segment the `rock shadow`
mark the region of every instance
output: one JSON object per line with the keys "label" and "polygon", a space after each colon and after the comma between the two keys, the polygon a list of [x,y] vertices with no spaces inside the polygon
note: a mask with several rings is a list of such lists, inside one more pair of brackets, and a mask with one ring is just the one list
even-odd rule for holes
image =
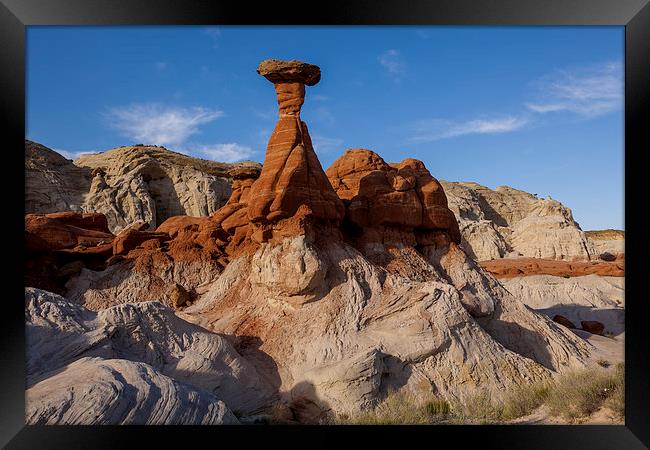
{"label": "rock shadow", "polygon": [[479,206],[484,213],[485,219],[492,221],[495,225],[503,227],[508,227],[509,225],[506,219],[495,210],[481,193],[477,192],[476,191],[479,202]]}
{"label": "rock shadow", "polygon": [[147,185],[149,193],[154,201],[155,207],[155,215],[152,226],[156,228],[168,218],[179,215],[187,215],[186,211],[181,203],[172,181],[162,168],[157,165],[150,165],[143,169],[142,174],[143,180]]}
{"label": "rock shadow", "polygon": [[509,350],[535,361],[550,370],[556,370],[552,354],[547,350],[548,342],[544,335],[524,327],[515,322],[510,322],[494,318],[485,317],[476,319],[479,324],[492,338]]}
{"label": "rock shadow", "polygon": [[536,312],[543,314],[552,319],[554,315],[561,315],[573,322],[577,329],[581,329],[580,321],[596,321],[600,322],[605,326],[604,333],[611,333],[615,335],[622,334],[625,330],[625,308],[593,308],[585,305],[565,304],[557,304],[550,307],[541,309],[535,309]]}

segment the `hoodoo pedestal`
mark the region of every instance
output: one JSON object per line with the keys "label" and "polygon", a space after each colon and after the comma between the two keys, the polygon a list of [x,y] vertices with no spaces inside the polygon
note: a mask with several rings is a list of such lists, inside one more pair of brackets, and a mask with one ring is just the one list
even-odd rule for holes
{"label": "hoodoo pedestal", "polygon": [[316,155],[305,123],[300,120],[300,111],[305,95],[305,85],[312,86],[320,80],[320,70],[317,66],[297,61],[264,60],[256,71],[273,83],[277,94],[280,117],[268,144],[262,171],[252,188],[256,195],[248,201],[248,217],[252,222],[261,224],[272,223],[295,215],[301,206],[307,210],[307,215],[318,219],[340,221],[344,215],[344,207],[327,178]]}

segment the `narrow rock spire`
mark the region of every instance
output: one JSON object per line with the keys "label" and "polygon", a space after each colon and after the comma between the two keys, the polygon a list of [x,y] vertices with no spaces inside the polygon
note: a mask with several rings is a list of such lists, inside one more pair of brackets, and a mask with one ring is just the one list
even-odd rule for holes
{"label": "narrow rock spire", "polygon": [[314,86],[320,79],[320,67],[298,61],[264,60],[256,71],[273,83],[277,94],[279,109],[279,120],[269,141],[261,174],[252,187],[255,196],[249,200],[248,217],[254,223],[269,223],[293,216],[300,206],[308,207],[310,216],[321,219],[340,221],[344,215],[344,205],[334,191],[317,158],[305,123],[300,121],[300,111],[305,95],[305,85]]}

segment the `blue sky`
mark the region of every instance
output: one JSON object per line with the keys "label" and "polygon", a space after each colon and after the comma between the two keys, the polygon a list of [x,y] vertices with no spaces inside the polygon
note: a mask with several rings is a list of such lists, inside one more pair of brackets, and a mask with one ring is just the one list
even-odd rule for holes
{"label": "blue sky", "polygon": [[507,185],[558,200],[569,206],[583,229],[623,228],[624,136],[623,95],[624,27],[238,27],[181,27],[29,27],[27,34],[27,137],[74,158],[79,153],[100,151],[135,143],[154,144],[203,158],[224,161],[250,159],[263,162],[266,145],[278,114],[273,86],[254,71],[261,59],[298,59],[321,66],[322,82],[308,89],[302,114],[324,169],[348,148],[371,148],[391,163],[411,156],[423,160],[434,177],[451,181],[474,181],[492,188]]}

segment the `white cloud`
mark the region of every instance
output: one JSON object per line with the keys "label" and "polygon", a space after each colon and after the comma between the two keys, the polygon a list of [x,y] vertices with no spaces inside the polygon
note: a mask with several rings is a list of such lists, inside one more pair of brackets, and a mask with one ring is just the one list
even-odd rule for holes
{"label": "white cloud", "polygon": [[342,139],[335,138],[331,138],[319,135],[315,135],[311,137],[313,146],[316,151],[327,152],[333,150],[340,149],[343,143]]}
{"label": "white cloud", "polygon": [[417,122],[414,127],[415,131],[415,135],[412,140],[418,142],[426,142],[472,134],[494,134],[511,132],[520,129],[530,122],[527,117],[519,116],[500,116],[502,117],[476,119],[464,122],[455,122],[447,120],[437,119],[425,120]]}
{"label": "white cloud", "polygon": [[230,163],[248,159],[255,153],[250,147],[241,145],[236,143],[226,143],[224,144],[201,145],[195,150],[201,153],[216,161]]}
{"label": "white cloud", "polygon": [[145,144],[179,146],[190,136],[198,132],[199,126],[213,121],[225,115],[222,111],[209,109],[201,107],[185,108],[165,106],[151,103],[153,104],[135,104],[128,106],[113,108],[109,110],[108,117],[112,126],[125,136]]}
{"label": "white cloud", "polygon": [[156,62],[155,65],[156,70],[160,72],[164,71],[168,66],[167,62],[159,61],[161,62]]}
{"label": "white cloud", "polygon": [[314,101],[326,101],[330,99],[328,98],[330,97],[319,94],[309,95],[309,100]]}
{"label": "white cloud", "polygon": [[526,107],[530,110],[542,114],[552,112],[569,111],[587,117],[593,117],[622,109],[624,93],[623,70],[621,63],[610,63],[602,65],[589,67],[576,70],[560,70],[539,79],[536,83],[539,92],[537,101],[527,103]]}
{"label": "white cloud", "polygon": [[405,74],[405,65],[401,58],[399,51],[394,49],[390,49],[385,52],[381,54],[378,58],[379,63],[386,69],[389,74],[397,79],[398,78]]}
{"label": "white cloud", "polygon": [[81,156],[85,155],[94,154],[98,153],[99,152],[87,151],[71,151],[60,149],[52,149],[56,152],[60,154],[66,158],[67,159],[71,160],[75,160]]}

